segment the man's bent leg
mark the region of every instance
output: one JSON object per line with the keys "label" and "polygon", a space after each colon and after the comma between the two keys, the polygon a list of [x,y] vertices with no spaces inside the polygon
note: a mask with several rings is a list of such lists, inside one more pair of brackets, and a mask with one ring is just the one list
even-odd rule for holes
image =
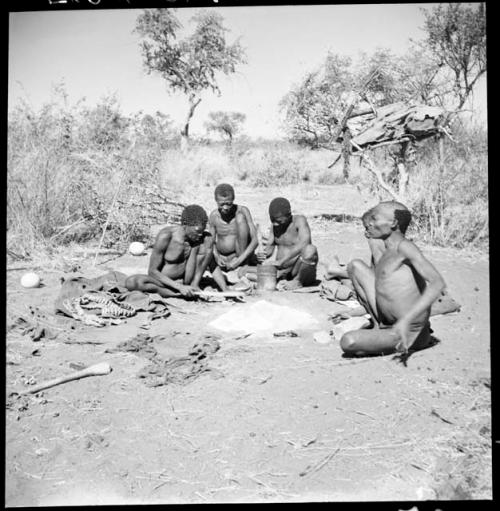
{"label": "man's bent leg", "polygon": [[279,290],[290,290],[314,284],[316,280],[316,272],[318,261],[318,255],[316,247],[310,244],[303,248],[300,254],[291,268],[287,268],[278,271],[278,281],[282,278],[288,278],[288,281],[282,281],[279,285]]}
{"label": "man's bent leg", "polygon": [[341,279],[345,279],[349,278],[348,272],[346,266],[341,264],[338,257],[335,255],[330,263],[326,269],[325,278],[327,280],[336,279],[334,278]]}
{"label": "man's bent leg", "polygon": [[247,266],[245,270],[245,275],[244,275],[249,281],[253,282],[257,282],[257,267],[255,266]]}
{"label": "man's bent leg", "polygon": [[[380,328],[375,329],[364,329],[348,332],[343,335],[339,345],[346,354],[358,356],[367,355],[380,355],[393,353],[400,340],[400,336],[391,328]],[[428,323],[420,330],[409,333],[410,350],[424,349],[430,345],[430,332]]]}
{"label": "man's bent leg", "polygon": [[127,278],[125,282],[125,287],[130,291],[138,290],[143,292],[152,293],[157,293],[161,296],[167,298],[169,297],[180,296],[179,292],[175,291],[164,286],[155,279],[147,275],[142,275],[133,275]]}
{"label": "man's bent leg", "polygon": [[375,322],[378,324],[379,320],[377,313],[376,302],[375,279],[374,270],[363,262],[362,260],[354,259],[348,265],[348,273],[359,300],[371,315]]}
{"label": "man's bent leg", "polygon": [[317,249],[314,245],[310,244],[304,247],[298,260],[298,267],[297,278],[302,286],[309,286],[315,283],[316,279],[316,273],[318,261],[318,254]]}
{"label": "man's bent leg", "polygon": [[219,288],[223,291],[227,291],[228,287],[226,279],[220,267],[216,264],[214,256],[212,255],[209,262],[208,267],[213,279]]}

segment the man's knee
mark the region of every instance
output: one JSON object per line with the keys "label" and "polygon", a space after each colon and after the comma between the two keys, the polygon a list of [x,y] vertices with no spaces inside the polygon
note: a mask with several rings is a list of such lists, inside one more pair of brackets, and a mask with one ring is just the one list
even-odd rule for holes
{"label": "man's knee", "polygon": [[142,276],[138,275],[132,275],[125,280],[124,284],[126,288],[130,291],[136,290],[140,289],[142,281]]}
{"label": "man's knee", "polygon": [[348,332],[343,335],[340,341],[340,346],[343,351],[347,353],[354,353],[357,349],[357,340],[356,336],[355,331],[350,331],[352,332]]}
{"label": "man's knee", "polygon": [[306,262],[312,263],[316,263],[318,260],[318,252],[316,246],[312,245],[313,244],[308,244],[302,249],[301,254],[301,258]]}
{"label": "man's knee", "polygon": [[350,278],[354,275],[354,276],[358,275],[362,273],[365,273],[368,268],[365,262],[359,259],[354,259],[349,262],[347,266],[347,271]]}

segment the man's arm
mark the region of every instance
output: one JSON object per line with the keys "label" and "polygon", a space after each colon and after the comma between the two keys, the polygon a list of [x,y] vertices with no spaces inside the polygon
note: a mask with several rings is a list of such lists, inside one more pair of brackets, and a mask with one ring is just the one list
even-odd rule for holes
{"label": "man's arm", "polygon": [[[208,265],[212,255],[213,245],[215,245],[213,235],[206,235],[204,238],[203,244],[205,251],[203,258],[200,262],[196,267],[195,272],[191,285],[198,289],[202,276]],[[196,251],[196,258],[199,251],[199,247]],[[193,248],[193,253],[195,250]]]}
{"label": "man's arm", "polygon": [[310,229],[308,223],[306,219],[303,215],[297,215],[295,218],[295,225],[298,230],[298,235],[296,244],[294,246],[286,256],[284,259],[278,260],[274,263],[277,268],[282,268],[286,267],[286,264],[293,261],[302,251],[304,247],[311,243],[311,234]]}
{"label": "man's arm", "polygon": [[182,285],[162,273],[161,270],[164,265],[164,257],[172,238],[172,231],[168,228],[159,232],[155,241],[150,258],[148,271],[148,275],[161,282],[164,286],[180,291]]}
{"label": "man's arm", "polygon": [[257,231],[250,212],[248,208],[244,206],[240,206],[240,211],[244,216],[248,225],[250,237],[250,242],[246,249],[236,259],[232,265],[236,267],[243,263],[255,250],[258,245]]}
{"label": "man's arm", "polygon": [[256,253],[257,258],[260,263],[265,264],[265,260],[269,259],[273,254],[276,247],[274,236],[273,229],[274,228],[270,227],[267,235],[263,234],[262,237],[262,242],[261,251]]}
{"label": "man's arm", "polygon": [[426,286],[419,298],[408,310],[405,315],[396,322],[393,328],[397,330],[401,336],[400,348],[405,352],[409,347],[407,341],[407,334],[409,326],[413,320],[431,307],[435,300],[439,297],[446,286],[445,281],[437,270],[426,258],[415,244],[408,240],[403,240],[399,246],[398,251],[411,265],[414,269],[426,282]]}
{"label": "man's arm", "polygon": [[209,217],[208,229],[211,235],[212,239],[212,249],[215,261],[218,266],[221,266],[222,262],[220,261],[219,254],[217,247],[215,242],[217,233],[216,228],[215,222],[216,224],[215,215],[217,214],[217,210],[214,210]]}

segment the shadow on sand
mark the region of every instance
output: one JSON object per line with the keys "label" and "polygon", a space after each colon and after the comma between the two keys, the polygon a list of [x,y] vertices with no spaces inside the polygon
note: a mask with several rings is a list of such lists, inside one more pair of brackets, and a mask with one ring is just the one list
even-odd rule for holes
{"label": "shadow on sand", "polygon": [[343,353],[342,358],[350,359],[357,358],[355,359],[364,358],[370,358],[388,356],[392,356],[391,360],[395,360],[401,363],[406,367],[409,359],[414,353],[425,350],[433,347],[441,342],[439,339],[432,335],[431,336],[429,342],[427,345],[419,347],[415,349],[411,349],[406,353],[394,353],[394,351],[390,353],[370,354],[366,354],[360,355]]}

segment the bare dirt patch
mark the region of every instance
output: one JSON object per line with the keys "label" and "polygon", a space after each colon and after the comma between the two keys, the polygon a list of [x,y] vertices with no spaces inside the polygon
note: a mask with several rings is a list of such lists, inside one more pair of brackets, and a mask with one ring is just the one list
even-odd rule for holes
{"label": "bare dirt patch", "polygon": [[[7,393],[73,371],[75,366],[107,361],[113,368],[112,374],[68,383],[14,402],[6,411],[6,506],[81,504],[383,500],[491,499],[489,277],[488,258],[453,250],[422,247],[443,275],[451,295],[462,305],[461,313],[435,317],[431,323],[439,344],[411,356],[406,367],[391,356],[345,360],[338,345],[314,342],[314,331],[329,327],[328,312],[332,304],[315,294],[271,293],[265,299],[312,313],[320,325],[295,337],[256,334],[239,338],[207,328],[210,320],[241,305],[233,302],[197,303],[171,299],[171,317],[153,321],[147,331],[141,328],[148,313],[141,313],[120,325],[101,328],[76,326],[75,331],[35,342],[13,331],[7,334]],[[369,258],[366,243],[357,222],[313,217],[325,213],[358,216],[372,204],[352,187],[323,187],[319,188],[254,191],[237,189],[237,201],[250,207],[257,221],[267,226],[267,205],[275,194],[290,197],[293,207],[308,215],[323,264],[336,253],[344,262],[354,257]],[[132,352],[105,351],[143,332],[154,338],[154,348],[164,357],[182,357],[207,335],[218,335],[219,349],[207,359],[208,370],[185,382],[149,387],[138,375],[150,361]],[[61,272],[40,270],[45,286],[27,291],[18,283],[22,272],[7,272],[8,313],[33,305],[49,312],[59,290]],[[91,269],[92,258],[81,262],[84,276],[95,276],[111,268],[127,272],[146,269],[148,258],[126,255]],[[213,208],[212,189],[202,189],[196,201],[209,209]],[[246,301],[263,299],[255,295]]]}

